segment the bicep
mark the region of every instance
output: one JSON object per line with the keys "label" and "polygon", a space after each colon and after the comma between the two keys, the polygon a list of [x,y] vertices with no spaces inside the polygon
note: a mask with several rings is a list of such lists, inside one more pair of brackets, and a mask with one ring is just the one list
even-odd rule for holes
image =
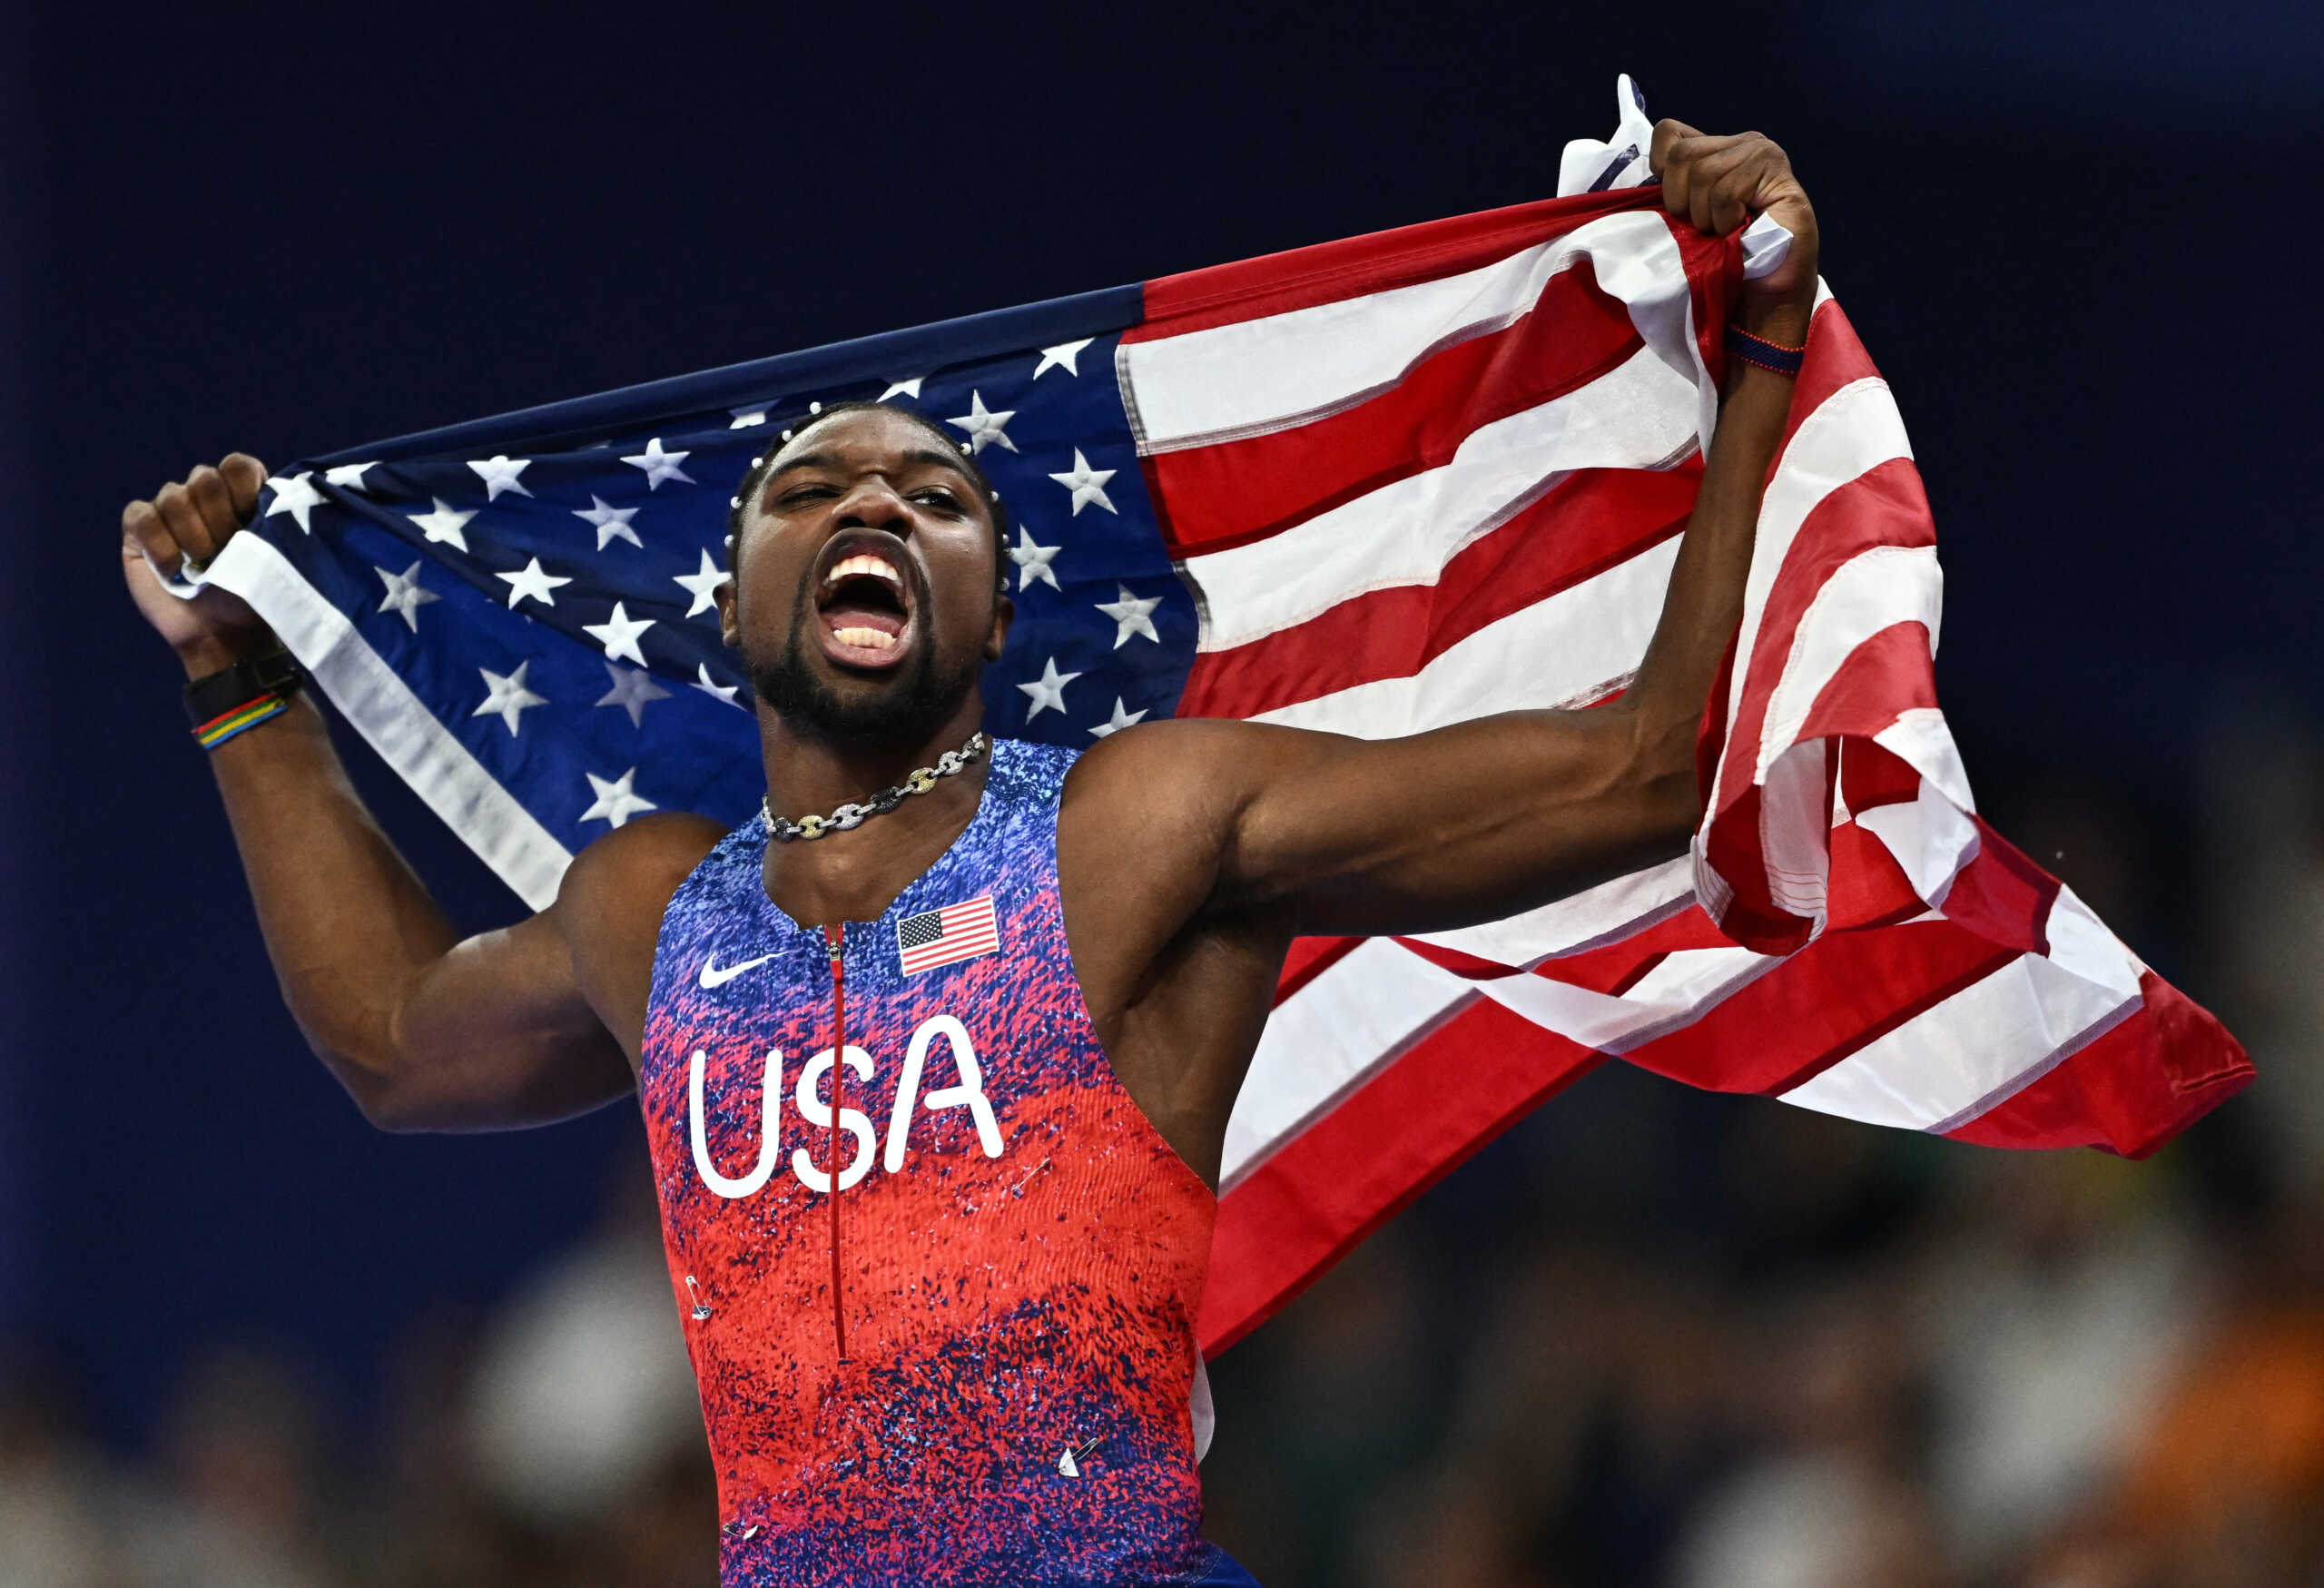
{"label": "bicep", "polygon": [[390,1129],[480,1131],[544,1124],[594,1109],[633,1090],[634,1077],[626,1054],[583,991],[561,920],[555,908],[510,927],[469,937],[421,970],[397,1005],[390,1041],[397,1060],[392,1091],[371,1111]]}
{"label": "bicep", "polygon": [[1576,712],[1532,711],[1496,715],[1406,737],[1374,742],[1260,725],[1216,725],[1236,741],[1217,746],[1241,785],[1215,893],[1223,906],[1270,910],[1300,934],[1390,934],[1449,929],[1508,916],[1681,852],[1697,812],[1691,768],[1678,775],[1659,746],[1640,746],[1635,716],[1616,705]]}

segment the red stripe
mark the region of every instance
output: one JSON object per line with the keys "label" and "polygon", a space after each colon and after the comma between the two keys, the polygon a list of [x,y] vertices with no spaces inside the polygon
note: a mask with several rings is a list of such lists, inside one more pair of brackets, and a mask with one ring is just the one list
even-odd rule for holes
{"label": "red stripe", "polygon": [[1446,465],[1473,430],[1577,390],[1616,366],[1642,347],[1624,305],[1598,289],[1585,259],[1549,280],[1531,311],[1507,327],[1424,356],[1392,388],[1344,411],[1259,436],[1155,454],[1148,480],[1167,502],[1171,553],[1179,558],[1262,539],[1392,483]]}
{"label": "red stripe", "polygon": [[1124,334],[1126,343],[1148,340],[1341,301],[1482,267],[1605,215],[1660,205],[1659,189],[1645,188],[1542,201],[1354,237],[1149,281],[1143,291],[1143,322]]}
{"label": "red stripe", "polygon": [[1905,710],[1935,707],[1936,702],[1929,631],[1923,622],[1905,620],[1876,631],[1856,646],[1817,694],[1797,736],[1800,740],[1846,735],[1867,741],[1891,726]]}
{"label": "red stripe", "polygon": [[1222,1199],[1197,1330],[1203,1352],[1214,1356],[1259,1325],[1364,1238],[1538,1103],[1602,1061],[1602,1056],[1541,1029],[1489,1001],[1481,1000],[1386,1068],[1243,1179]]}
{"label": "red stripe", "polygon": [[1277,1007],[1366,940],[1359,937],[1306,937],[1294,939],[1280,973],[1273,1001]]}
{"label": "red stripe", "polygon": [[1197,654],[1177,709],[1178,716],[1245,717],[1383,678],[1412,676],[1452,646],[1491,625],[1630,558],[1683,530],[1699,483],[1700,461],[1669,470],[1581,469],[1507,522],[1453,555],[1433,585],[1403,586],[1352,597],[1309,621],[1226,650]]}
{"label": "red stripe", "polygon": [[2249,1084],[2256,1074],[2242,1049],[2214,1018],[2150,971],[2140,978],[2143,1008],[2024,1089],[1947,1135],[1953,1139],[2008,1148],[2097,1146],[2132,1159],[2148,1156],[2184,1127]]}

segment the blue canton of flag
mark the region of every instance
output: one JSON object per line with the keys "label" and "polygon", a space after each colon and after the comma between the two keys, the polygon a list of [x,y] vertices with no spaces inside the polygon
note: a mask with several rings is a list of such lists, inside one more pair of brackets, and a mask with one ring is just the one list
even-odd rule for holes
{"label": "blue canton of flag", "polygon": [[873,399],[910,407],[944,424],[988,472],[1017,522],[1004,580],[1018,609],[1007,652],[983,681],[990,734],[1084,747],[1120,726],[1172,714],[1194,656],[1197,614],[1173,569],[1146,491],[1114,362],[1120,331],[1138,319],[1138,290],[1079,296],[758,361],[444,429],[302,462],[270,479],[255,545],[224,557],[208,576],[252,599],[363,735],[529,903],[545,905],[573,851],[648,810],[693,810],[733,824],[751,814],[763,788],[749,681],[720,637],[712,592],[724,578],[729,501],[750,461],[829,402]]}

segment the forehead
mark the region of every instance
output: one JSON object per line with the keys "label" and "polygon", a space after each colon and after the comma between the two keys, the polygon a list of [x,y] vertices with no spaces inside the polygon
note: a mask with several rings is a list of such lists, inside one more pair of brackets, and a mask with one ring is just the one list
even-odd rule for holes
{"label": "forehead", "polygon": [[939,453],[950,467],[951,446],[942,432],[900,411],[883,409],[852,410],[818,420],[799,430],[779,450],[770,467],[770,474],[808,456],[826,458],[848,467],[862,468],[899,461],[914,453]]}

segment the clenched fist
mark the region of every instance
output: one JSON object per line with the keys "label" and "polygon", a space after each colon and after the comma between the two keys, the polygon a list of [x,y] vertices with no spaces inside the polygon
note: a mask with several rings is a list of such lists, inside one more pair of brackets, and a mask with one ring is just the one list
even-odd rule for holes
{"label": "clenched fist", "polygon": [[1745,330],[1792,346],[1803,340],[1817,278],[1818,236],[1814,211],[1782,148],[1760,133],[1709,136],[1679,121],[1666,119],[1656,123],[1649,156],[1650,168],[1660,177],[1666,208],[1708,234],[1724,234],[1759,214],[1769,214],[1791,233],[1793,241],[1782,263],[1768,275],[1745,283],[1738,319]]}
{"label": "clenched fist", "polygon": [[191,676],[212,671],[272,644],[268,631],[242,600],[222,590],[206,587],[190,601],[162,588],[162,578],[175,577],[188,562],[205,566],[254,517],[267,470],[256,458],[233,452],[216,466],[197,467],[183,482],[166,484],[153,499],[131,501],[123,511],[121,549],[125,581],[138,610],[178,653]]}

